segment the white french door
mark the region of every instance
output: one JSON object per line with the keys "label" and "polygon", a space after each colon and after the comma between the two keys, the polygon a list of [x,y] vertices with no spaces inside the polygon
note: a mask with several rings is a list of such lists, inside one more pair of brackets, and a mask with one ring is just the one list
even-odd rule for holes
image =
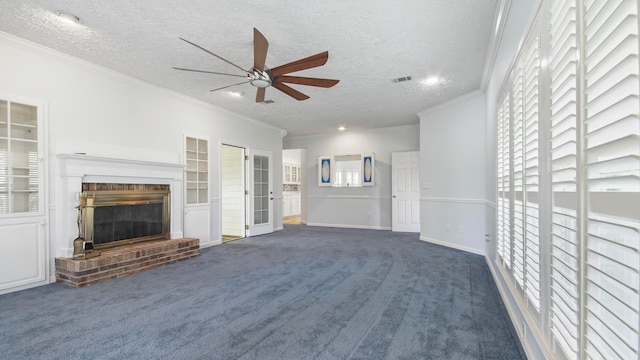
{"label": "white french door", "polygon": [[407,152],[392,152],[392,231],[415,232],[420,232],[420,199],[419,176],[419,151],[411,151]]}
{"label": "white french door", "polygon": [[248,150],[248,180],[249,188],[247,189],[248,209],[247,219],[249,219],[248,230],[247,236],[254,236],[273,232],[273,169],[272,152],[268,151],[254,150]]}

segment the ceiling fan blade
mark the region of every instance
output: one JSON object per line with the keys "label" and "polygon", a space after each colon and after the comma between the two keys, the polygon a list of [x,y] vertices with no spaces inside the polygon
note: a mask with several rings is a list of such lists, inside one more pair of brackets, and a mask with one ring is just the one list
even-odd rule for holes
{"label": "ceiling fan blade", "polygon": [[223,89],[238,85],[249,83],[251,81],[247,81],[243,82],[226,86],[210,90],[210,92],[212,92]]}
{"label": "ceiling fan blade", "polygon": [[321,87],[328,88],[333,86],[337,84],[339,80],[328,79],[318,78],[302,77],[294,76],[283,75],[278,77],[277,78],[276,82],[286,83],[290,83],[311,86]]}
{"label": "ceiling fan blade", "polygon": [[254,68],[255,68],[261,71],[265,71],[264,70],[266,59],[269,43],[260,31],[254,28]]}
{"label": "ceiling fan blade", "polygon": [[230,76],[246,78],[248,76],[244,75],[240,75],[224,73],[208,71],[204,70],[200,70],[183,68],[173,67],[173,69],[184,71],[213,74],[220,75]]}
{"label": "ceiling fan blade", "polygon": [[256,101],[256,103],[261,103],[265,101],[265,98],[266,88],[257,88]]}
{"label": "ceiling fan blade", "polygon": [[246,73],[250,72],[237,65],[228,60],[227,60],[216,54],[212,52],[197,44],[183,38],[179,39],[190,44],[202,50],[219,59],[241,70]]}
{"label": "ceiling fan blade", "polygon": [[310,97],[306,95],[282,83],[275,82],[277,83],[272,83],[271,87],[272,86],[277,89],[294,98],[298,100],[305,100],[309,98]]}
{"label": "ceiling fan blade", "polygon": [[277,76],[307,69],[324,65],[328,59],[328,51],[326,51],[321,53],[286,64],[279,66],[270,70],[273,76]]}

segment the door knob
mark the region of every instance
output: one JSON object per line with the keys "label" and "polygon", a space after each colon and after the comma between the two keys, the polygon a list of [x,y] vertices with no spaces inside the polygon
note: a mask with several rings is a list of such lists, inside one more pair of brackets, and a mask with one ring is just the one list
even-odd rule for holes
{"label": "door knob", "polygon": [[393,195],[392,198],[396,198],[396,195]]}

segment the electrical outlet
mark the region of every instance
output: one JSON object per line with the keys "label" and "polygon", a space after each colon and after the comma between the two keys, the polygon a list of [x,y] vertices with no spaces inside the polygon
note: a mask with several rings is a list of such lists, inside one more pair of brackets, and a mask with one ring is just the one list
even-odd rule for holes
{"label": "electrical outlet", "polygon": [[446,223],[448,224],[445,224],[445,227],[446,231],[450,231],[450,224]]}
{"label": "electrical outlet", "polygon": [[461,225],[459,227],[459,233],[463,233],[464,231],[464,227],[465,226]]}
{"label": "electrical outlet", "polygon": [[487,242],[487,243],[491,241],[490,236],[489,234],[485,234],[485,242]]}

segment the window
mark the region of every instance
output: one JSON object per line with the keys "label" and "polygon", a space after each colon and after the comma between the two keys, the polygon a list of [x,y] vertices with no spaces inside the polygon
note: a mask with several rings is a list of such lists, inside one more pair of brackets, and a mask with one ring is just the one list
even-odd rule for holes
{"label": "window", "polygon": [[549,0],[542,3],[543,8],[523,45],[496,105],[497,191],[496,227],[497,253],[511,290],[528,308],[522,310],[538,321],[531,324],[551,341],[548,345],[557,356],[570,359],[636,359],[639,349],[640,305],[640,72],[637,0]]}
{"label": "window", "polygon": [[38,107],[9,101],[0,100],[0,214],[21,213],[32,213],[40,211],[40,186],[41,180],[39,154]]}
{"label": "window", "polygon": [[269,156],[255,155],[254,156],[254,225],[266,224],[270,222],[269,205],[271,194],[269,190]]}
{"label": "window", "polygon": [[185,137],[186,155],[186,204],[204,204],[208,203],[208,140],[200,139],[189,137]]}
{"label": "window", "polygon": [[550,21],[550,59],[549,63],[551,75],[550,155],[551,173],[551,224],[550,275],[551,279],[550,292],[550,307],[551,329],[554,337],[564,353],[576,357],[578,350],[578,326],[579,322],[578,291],[578,239],[577,148],[578,133],[577,116],[577,52],[578,46],[577,41],[576,4],[566,0],[555,0],[551,2]]}
{"label": "window", "polygon": [[342,187],[357,186],[361,186],[360,182],[361,174],[360,172],[362,164],[360,155],[344,155],[342,156],[336,156],[335,159],[336,172],[335,177],[335,182],[332,186]]}
{"label": "window", "polygon": [[630,359],[638,356],[640,260],[639,254],[640,202],[640,101],[638,46],[638,2],[634,0],[623,0],[600,2],[591,0],[584,3],[584,93],[585,113],[582,119],[584,136],[582,165],[585,171],[585,233],[583,238],[586,242],[584,285],[586,334],[585,353],[589,358]]}

